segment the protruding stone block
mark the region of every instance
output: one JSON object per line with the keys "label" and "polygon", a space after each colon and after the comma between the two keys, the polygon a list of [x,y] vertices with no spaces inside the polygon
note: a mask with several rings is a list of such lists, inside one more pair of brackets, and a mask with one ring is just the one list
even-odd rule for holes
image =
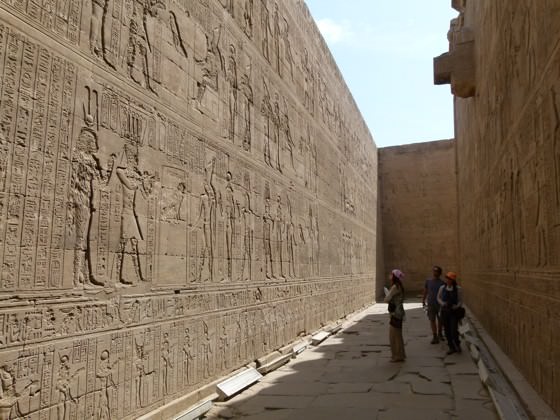
{"label": "protruding stone block", "polygon": [[252,368],[248,368],[225,380],[217,385],[217,390],[219,395],[221,399],[225,399],[229,398],[239,392],[243,390],[253,384],[259,381],[263,376],[256,369]]}
{"label": "protruding stone block", "polygon": [[322,342],[327,338],[328,338],[330,334],[329,333],[325,331],[322,331],[317,333],[311,337],[312,341],[312,344],[315,346],[319,345]]}

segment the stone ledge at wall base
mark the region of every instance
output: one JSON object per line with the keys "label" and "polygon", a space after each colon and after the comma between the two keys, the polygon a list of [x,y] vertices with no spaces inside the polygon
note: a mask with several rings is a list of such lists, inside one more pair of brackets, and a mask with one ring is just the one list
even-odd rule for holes
{"label": "stone ledge at wall base", "polygon": [[212,409],[213,405],[213,398],[199,403],[190,408],[184,412],[178,415],[174,420],[196,420],[201,418],[208,412]]}
{"label": "stone ledge at wall base", "polygon": [[216,387],[221,401],[223,401],[231,397],[249,387],[260,380],[263,377],[261,373],[255,369],[250,367],[241,371],[225,380],[219,383]]}
{"label": "stone ledge at wall base", "polygon": [[477,362],[482,381],[486,386],[493,400],[499,415],[502,420],[530,419],[541,420],[555,420],[559,418],[530,385],[497,344],[486,331],[480,322],[468,308],[466,308],[467,315],[461,326],[460,331],[465,342],[467,342],[473,359]]}
{"label": "stone ledge at wall base", "polygon": [[284,365],[292,358],[292,352],[287,354],[283,354],[277,357],[269,362],[258,367],[257,371],[261,374],[264,375],[274,370],[275,370]]}

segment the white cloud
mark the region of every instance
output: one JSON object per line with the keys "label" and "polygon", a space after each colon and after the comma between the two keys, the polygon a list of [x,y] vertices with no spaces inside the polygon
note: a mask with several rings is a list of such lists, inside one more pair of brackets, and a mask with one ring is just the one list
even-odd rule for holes
{"label": "white cloud", "polygon": [[337,44],[350,39],[353,35],[353,33],[349,26],[348,22],[336,22],[328,18],[318,19],[317,23],[318,27],[326,41],[333,44]]}

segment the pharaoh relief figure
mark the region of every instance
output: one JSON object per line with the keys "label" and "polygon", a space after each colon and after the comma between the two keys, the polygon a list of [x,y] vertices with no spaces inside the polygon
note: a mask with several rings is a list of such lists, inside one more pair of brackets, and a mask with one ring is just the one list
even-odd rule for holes
{"label": "pharaoh relief figure", "polygon": [[289,219],[286,224],[286,239],[287,247],[288,269],[288,276],[292,278],[296,278],[296,248],[298,244],[296,232],[296,227],[294,223],[292,207],[291,202],[288,197],[288,213]]}
{"label": "pharaoh relief figure", "polygon": [[240,280],[250,280],[252,275],[251,269],[252,267],[252,256],[254,232],[253,222],[254,216],[251,206],[250,193],[246,191],[245,196],[245,202],[240,210],[241,217],[243,224],[243,251],[241,271],[240,276]]}
{"label": "pharaoh relief figure", "polygon": [[26,418],[25,413],[20,405],[20,399],[34,396],[41,390],[38,381],[28,380],[22,384],[22,379],[17,379],[14,366],[4,365],[0,367],[0,419],[7,420]]}
{"label": "pharaoh relief figure", "polygon": [[138,146],[130,143],[126,143],[124,149],[124,160],[116,167],[116,174],[121,184],[122,194],[122,204],[120,238],[119,249],[117,259],[117,265],[119,280],[123,285],[131,285],[144,280],[141,264],[139,245],[144,239],[136,212],[136,208],[137,194],[139,194],[142,183],[142,178],[138,169]]}
{"label": "pharaoh relief figure", "polygon": [[[213,281],[214,250],[216,227],[217,196],[213,181],[213,177],[215,165],[215,159],[212,159],[210,165],[205,168],[205,178],[204,189],[200,197],[200,208],[197,222],[192,226],[194,228],[202,224],[203,236],[203,242],[200,257],[200,262],[196,278],[198,281],[207,280]],[[208,277],[203,279],[204,266],[207,266],[208,272]]]}
{"label": "pharaoh relief figure", "polygon": [[97,196],[100,185],[105,182],[104,175],[97,155],[98,149],[98,138],[94,128],[94,118],[88,114],[84,117],[84,125],[81,129],[76,144],[76,150],[72,158],[71,195],[69,205],[71,209],[70,220],[75,229],[76,242],[74,249],[74,286],[104,286],[106,280],[100,276],[95,275],[91,257],[91,236],[92,218],[97,209],[98,198]]}
{"label": "pharaoh relief figure", "polygon": [[273,108],[270,93],[266,82],[263,78],[263,84],[264,94],[261,106],[261,113],[264,118],[264,133],[265,137],[264,142],[264,157],[265,163],[272,167],[271,150],[271,137],[273,136],[274,116]]}
{"label": "pharaoh relief figure", "polygon": [[228,89],[228,114],[227,129],[228,139],[234,144],[237,113],[238,101],[238,78],[237,74],[236,51],[235,47],[232,43],[229,47],[229,54],[227,62],[226,77]]}
{"label": "pharaoh relief figure", "polygon": [[243,0],[243,22],[242,26],[245,33],[251,39],[253,35],[253,0]]}
{"label": "pharaoh relief figure", "polygon": [[118,387],[113,378],[113,369],[118,362],[117,360],[111,362],[110,358],[110,354],[108,350],[103,350],[100,356],[96,373],[96,376],[102,383],[100,396],[97,411],[97,420],[111,420],[112,400],[112,389],[116,390]]}
{"label": "pharaoh relief figure", "polygon": [[230,282],[233,278],[233,251],[234,237],[236,229],[236,222],[237,216],[236,212],[237,208],[235,201],[234,192],[232,184],[232,174],[228,171],[226,175],[225,200],[222,206],[225,214],[225,236],[226,244],[227,266],[227,277]]}
{"label": "pharaoh relief figure", "polygon": [[72,372],[69,356],[64,354],[65,355],[60,356],[60,366],[58,372],[58,377],[56,383],[55,388],[58,393],[58,400],[56,405],[58,420],[66,420],[70,418],[70,412],[71,404],[76,404],[77,400],[75,396],[74,383],[75,385],[74,379],[78,373],[85,368],[80,368]]}
{"label": "pharaoh relief figure", "polygon": [[253,97],[253,91],[250,82],[250,75],[251,69],[248,65],[247,71],[242,75],[240,83],[241,101],[240,107],[241,109],[241,116],[242,126],[240,131],[242,142],[242,146],[245,151],[250,151],[251,149],[252,138],[251,127],[251,114],[254,100]]}
{"label": "pharaoh relief figure", "polygon": [[157,18],[159,10],[165,8],[164,4],[158,0],[132,0],[132,15],[129,22],[129,36],[126,54],[126,60],[128,71],[130,78],[140,85],[155,93],[154,87],[152,81],[152,69],[150,69],[150,58],[154,47],[150,44],[150,38],[147,28],[147,24],[148,19]]}
{"label": "pharaoh relief figure", "polygon": [[263,218],[263,240],[265,265],[264,268],[265,275],[268,280],[274,277],[273,261],[272,256],[272,241],[274,221],[273,217],[271,213],[270,198],[268,190],[265,194],[265,200]]}
{"label": "pharaoh relief figure", "polygon": [[202,76],[201,80],[197,82],[196,106],[199,111],[203,112],[204,98],[208,87],[218,93],[218,76],[221,71],[225,71],[225,66],[223,56],[220,49],[221,27],[218,27],[213,30],[211,39],[207,39],[207,49],[205,59],[200,63],[202,66]]}

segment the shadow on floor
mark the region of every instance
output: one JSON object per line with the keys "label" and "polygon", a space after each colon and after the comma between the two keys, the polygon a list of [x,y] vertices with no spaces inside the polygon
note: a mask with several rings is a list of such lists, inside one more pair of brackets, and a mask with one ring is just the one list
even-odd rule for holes
{"label": "shadow on floor", "polygon": [[468,352],[447,356],[445,343],[435,345],[430,344],[431,334],[424,311],[418,303],[406,304],[407,314],[404,331],[407,360],[403,363],[391,363],[388,335],[388,316],[385,304],[375,304],[346,324],[344,329],[318,346],[307,350],[283,367],[265,376],[261,382],[226,402],[217,404],[208,414],[207,419],[279,420],[284,419],[326,420],[332,419],[367,420],[406,419],[422,420],[457,419],[496,420],[497,416],[490,398],[480,381],[477,370]]}

